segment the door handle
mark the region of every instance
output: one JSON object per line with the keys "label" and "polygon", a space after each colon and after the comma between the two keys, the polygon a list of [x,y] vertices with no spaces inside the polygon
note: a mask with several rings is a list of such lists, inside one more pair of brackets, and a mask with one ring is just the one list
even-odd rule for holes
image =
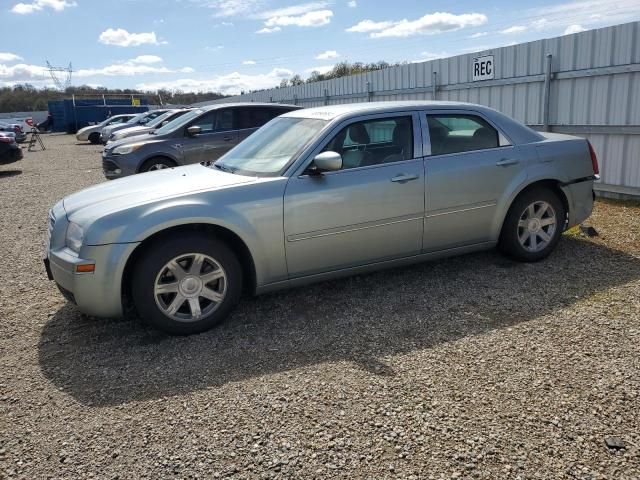
{"label": "door handle", "polygon": [[224,138],[223,136],[223,141],[230,141],[232,138],[229,136],[225,136]]}
{"label": "door handle", "polygon": [[510,159],[504,158],[496,162],[496,166],[508,166],[517,164],[520,162],[516,159]]}
{"label": "door handle", "polygon": [[420,177],[416,174],[399,174],[392,178],[391,177],[391,182],[395,182],[404,183],[413,180],[417,179]]}

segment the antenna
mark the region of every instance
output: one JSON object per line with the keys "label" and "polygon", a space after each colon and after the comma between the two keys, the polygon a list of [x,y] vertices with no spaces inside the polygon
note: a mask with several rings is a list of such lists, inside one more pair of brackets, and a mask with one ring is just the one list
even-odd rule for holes
{"label": "antenna", "polygon": [[67,67],[59,67],[51,65],[49,61],[46,60],[47,68],[54,83],[57,89],[64,91],[71,86],[72,73],[73,73],[71,61]]}

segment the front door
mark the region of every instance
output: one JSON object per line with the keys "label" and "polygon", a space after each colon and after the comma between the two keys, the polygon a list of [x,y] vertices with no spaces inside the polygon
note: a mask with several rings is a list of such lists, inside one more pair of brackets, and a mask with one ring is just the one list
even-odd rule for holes
{"label": "front door", "polygon": [[500,199],[509,188],[510,184],[523,182],[526,176],[526,162],[517,146],[513,146],[498,130],[482,117],[468,113],[432,113],[422,117],[423,128],[428,130],[432,154],[425,157],[426,193],[426,216],[424,236],[424,251],[429,252],[490,241]]}
{"label": "front door", "polygon": [[[235,126],[234,113],[233,109],[226,109],[214,110],[206,112],[187,126],[184,130],[184,137],[182,146],[185,164],[196,163],[216,160],[232,148],[238,143],[238,131]],[[194,136],[188,136],[187,129],[192,126],[200,126],[201,132]]]}
{"label": "front door", "polygon": [[325,144],[324,151],[336,151],[343,156],[343,169],[316,176],[303,174],[291,178],[286,189],[284,201],[284,222],[287,264],[290,278],[308,275],[418,254],[421,250],[424,212],[424,174],[420,148],[414,148],[414,131],[418,131],[418,115],[404,115],[372,117],[346,125]]}

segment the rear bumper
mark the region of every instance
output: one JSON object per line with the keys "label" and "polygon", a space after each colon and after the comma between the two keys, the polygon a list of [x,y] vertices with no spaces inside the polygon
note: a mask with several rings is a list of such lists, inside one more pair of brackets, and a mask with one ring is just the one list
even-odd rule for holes
{"label": "rear bumper", "polygon": [[[121,316],[123,312],[122,295],[122,279],[126,261],[137,245],[138,244],[120,244],[96,246],[87,246],[82,248],[82,257],[77,256],[67,248],[63,248],[49,252],[47,256],[49,273],[65,297],[76,304],[79,310],[85,314],[100,317],[112,317]],[[76,273],[76,266],[95,263],[95,271],[91,273]],[[47,264],[45,259],[45,269]]]}
{"label": "rear bumper", "polygon": [[565,194],[569,205],[569,212],[567,229],[581,223],[587,219],[592,213],[595,195],[593,189],[595,177],[572,183],[566,184],[561,187]]}

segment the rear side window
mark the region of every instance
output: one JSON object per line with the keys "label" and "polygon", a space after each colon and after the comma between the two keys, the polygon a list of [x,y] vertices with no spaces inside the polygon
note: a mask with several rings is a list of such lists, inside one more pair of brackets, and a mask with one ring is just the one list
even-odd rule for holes
{"label": "rear side window", "polygon": [[233,125],[234,119],[233,110],[229,109],[224,109],[220,110],[212,110],[207,112],[197,119],[192,122],[189,126],[199,126],[201,129],[201,133],[208,133],[229,131],[234,129]]}
{"label": "rear side window", "polygon": [[247,107],[238,109],[239,120],[239,129],[244,129],[259,128],[277,115],[274,115],[273,109],[257,107]]}
{"label": "rear side window", "polygon": [[501,144],[498,131],[482,118],[474,115],[454,114],[444,115],[427,115],[431,145],[431,155],[437,155],[496,148]]}

